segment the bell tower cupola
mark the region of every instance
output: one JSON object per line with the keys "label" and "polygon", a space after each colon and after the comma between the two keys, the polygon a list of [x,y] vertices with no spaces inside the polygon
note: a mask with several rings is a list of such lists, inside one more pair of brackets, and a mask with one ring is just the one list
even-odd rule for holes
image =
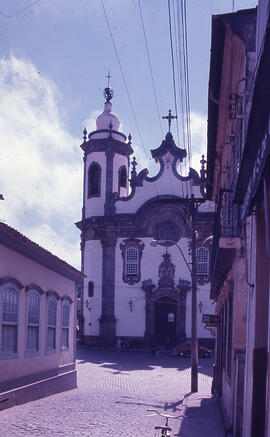
{"label": "bell tower cupola", "polygon": [[84,192],[83,201],[82,218],[85,219],[95,216],[114,215],[114,200],[117,196],[122,197],[128,196],[129,192],[129,157],[133,152],[131,145],[131,137],[126,137],[120,130],[120,121],[117,115],[112,112],[112,106],[113,90],[109,86],[104,89],[105,104],[103,112],[96,118],[96,130],[87,134],[86,128],[84,131],[83,142],[81,146],[84,152]]}

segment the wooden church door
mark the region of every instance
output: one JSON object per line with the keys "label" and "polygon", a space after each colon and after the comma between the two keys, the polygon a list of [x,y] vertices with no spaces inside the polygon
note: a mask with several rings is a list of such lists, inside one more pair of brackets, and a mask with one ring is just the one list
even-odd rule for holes
{"label": "wooden church door", "polygon": [[176,301],[168,297],[163,297],[155,302],[155,337],[157,344],[161,345],[170,344],[175,344],[176,340],[176,328],[177,306]]}

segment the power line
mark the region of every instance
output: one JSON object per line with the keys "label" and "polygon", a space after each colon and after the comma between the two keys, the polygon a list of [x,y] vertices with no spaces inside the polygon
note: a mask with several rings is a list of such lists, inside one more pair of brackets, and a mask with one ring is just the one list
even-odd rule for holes
{"label": "power line", "polygon": [[150,72],[153,89],[154,93],[156,108],[158,116],[159,124],[161,132],[162,137],[163,139],[163,131],[161,123],[161,117],[158,105],[157,96],[156,92],[154,79],[152,67],[151,62],[149,49],[147,41],[146,33],[143,18],[142,11],[141,7],[140,0],[138,0],[138,4],[142,26],[144,37],[146,48],[149,65]]}
{"label": "power line", "polygon": [[190,118],[190,109],[189,86],[189,80],[188,57],[187,36],[186,13],[186,2],[185,0],[181,0],[182,20],[183,42],[184,65],[185,88],[185,94],[186,114],[187,136],[187,141],[189,160],[189,166],[191,166],[191,141]]}
{"label": "power line", "polygon": [[[173,80],[173,85],[174,99],[175,107],[176,123],[177,133],[177,137],[178,147],[180,143],[179,138],[179,131],[177,119],[178,119],[178,112],[177,107],[176,90],[175,75],[174,60],[174,52],[173,48],[172,31],[171,17],[170,4],[170,0],[168,0],[168,8],[169,28],[169,35],[170,39],[171,57],[172,66]],[[171,174],[169,172],[169,178],[171,187],[173,193],[173,186],[171,178]],[[182,188],[183,186],[183,180],[182,182]],[[183,192],[183,187],[182,190]]]}
{"label": "power line", "polygon": [[113,36],[111,28],[106,11],[103,0],[100,0],[102,5],[103,10],[106,21],[113,46],[118,63],[121,73],[122,77],[128,97],[133,116],[138,132],[140,139],[142,145],[144,150],[147,161],[148,163],[148,160],[146,150],[142,138],[140,130],[135,113],[130,94],[128,88],[123,69],[120,60],[116,46]]}
{"label": "power line", "polygon": [[[175,108],[176,116],[178,117],[177,103],[176,94],[176,89],[175,70],[174,52],[173,47],[172,32],[171,13],[170,4],[170,0],[168,0],[168,6],[169,26],[170,41],[171,55],[172,66],[173,82],[173,88],[174,96]],[[177,128],[178,146],[179,144],[179,134],[178,123],[176,123]]]}
{"label": "power line", "polygon": [[42,0],[37,0],[35,1],[31,4],[22,9],[14,14],[10,15],[6,14],[2,11],[0,9],[0,14],[5,17],[7,18],[11,18],[19,15],[25,11],[41,1]]}

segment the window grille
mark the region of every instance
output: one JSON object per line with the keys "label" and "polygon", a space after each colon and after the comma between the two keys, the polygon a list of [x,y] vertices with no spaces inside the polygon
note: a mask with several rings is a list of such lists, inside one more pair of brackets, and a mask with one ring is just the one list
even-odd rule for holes
{"label": "window grille", "polygon": [[177,226],[176,226],[172,223],[169,223],[162,225],[159,230],[158,235],[160,240],[169,240],[177,242],[179,239],[179,231]]}
{"label": "window grille", "polygon": [[39,352],[39,340],[40,318],[40,297],[32,292],[27,298],[27,334],[26,347],[27,351],[32,352]]}
{"label": "window grille", "polygon": [[68,349],[69,347],[69,327],[70,309],[70,305],[69,303],[65,301],[62,305],[62,327],[61,344],[61,348],[64,349]]}
{"label": "window grille", "polygon": [[208,275],[208,268],[209,250],[204,247],[202,247],[196,250],[196,271],[197,275]]}
{"label": "window grille", "polygon": [[18,325],[18,296],[17,291],[11,288],[8,288],[3,291],[2,296],[2,315],[1,338],[1,352],[6,353],[17,353],[17,347]]}
{"label": "window grille", "polygon": [[139,282],[141,278],[141,273],[140,268],[141,260],[144,247],[144,243],[137,239],[127,239],[120,243],[120,249],[122,253],[123,265],[123,282],[130,284],[128,285],[133,285]]}
{"label": "window grille", "polygon": [[51,352],[56,350],[56,330],[57,310],[57,303],[55,298],[51,297],[48,301],[48,308],[47,329],[47,348],[48,352]]}
{"label": "window grille", "polygon": [[128,248],[126,252],[126,270],[125,268],[126,275],[137,275],[139,271],[139,257],[138,250],[135,248]]}

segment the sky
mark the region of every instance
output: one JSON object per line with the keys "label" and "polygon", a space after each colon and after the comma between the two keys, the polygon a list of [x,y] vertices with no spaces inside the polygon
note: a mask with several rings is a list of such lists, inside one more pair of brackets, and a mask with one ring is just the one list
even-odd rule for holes
{"label": "sky", "polygon": [[[158,118],[168,114],[168,108],[174,110],[174,99],[167,0],[27,0],[0,0],[0,191],[6,200],[0,202],[0,220],[17,229],[36,242],[76,267],[80,269],[80,234],[74,223],[81,219],[83,170],[82,163],[83,154],[80,147],[84,126],[90,132],[95,129],[95,119],[103,110],[103,90],[107,85],[107,75],[110,70],[110,85],[114,91],[112,103],[113,110],[121,119],[121,131],[132,136],[132,143],[139,169],[147,167],[152,175],[159,171],[149,151],[158,147],[167,131],[167,122]],[[192,165],[198,172],[201,153],[206,153],[207,104],[211,35],[211,16],[257,6],[257,1],[247,0],[187,0],[187,34],[190,98]],[[156,98],[154,93],[139,6],[141,9],[155,88]],[[176,11],[175,0],[170,0],[171,10]],[[172,132],[176,139],[176,125],[172,121]],[[178,144],[182,148],[181,137]]]}

